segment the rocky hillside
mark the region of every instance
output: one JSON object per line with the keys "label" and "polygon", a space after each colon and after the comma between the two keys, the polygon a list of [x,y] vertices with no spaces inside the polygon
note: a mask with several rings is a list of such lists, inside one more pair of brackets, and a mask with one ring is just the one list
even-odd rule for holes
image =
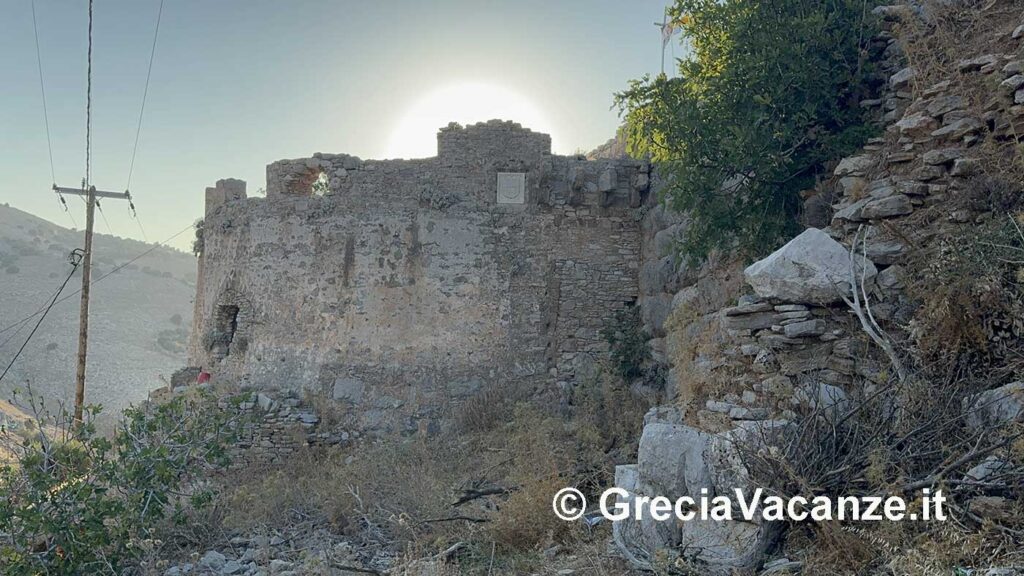
{"label": "rocky hillside", "polygon": [[[125,406],[145,399],[149,391],[162,385],[161,376],[167,377],[185,362],[185,348],[195,282],[195,260],[192,255],[161,247],[116,271],[113,270],[149,250],[153,245],[100,233],[96,235],[93,279],[112,274],[95,285],[92,302],[87,402],[102,404],[108,419]],[[35,320],[17,323],[42,308],[69,272],[68,253],[82,244],[82,232],[65,228],[3,204],[0,208],[0,326],[0,358],[5,367],[33,327]],[[78,298],[73,296],[55,306],[1,385],[0,392],[7,399],[15,388],[24,388],[26,381],[47,400],[70,401],[73,397],[78,320]],[[81,282],[78,272],[65,289],[63,297],[76,294]]]}
{"label": "rocky hillside", "polygon": [[[1024,29],[1019,1],[902,4],[875,8],[883,30],[877,39],[886,84],[881,97],[860,102],[877,117],[881,134],[856,153],[833,162],[832,175],[803,193],[806,229],[777,251],[753,263],[723,257],[696,270],[646,275],[646,321],[654,351],[670,363],[668,391],[673,401],[648,413],[635,465],[617,466],[616,483],[635,496],[717,494],[760,488],[785,496],[895,494],[914,498],[922,488],[942,489],[952,500],[952,522],[897,522],[874,526],[845,523],[741,522],[693,522],[675,526],[628,521],[615,524],[615,542],[635,567],[656,570],[673,563],[706,575],[759,572],[763,574],[1019,574],[1024,561],[1020,551],[1024,450],[1018,439],[1024,418],[1021,267],[1024,251],[1020,144],[1024,115]],[[648,215],[646,232],[662,246],[686,230],[686,219],[659,206]]]}

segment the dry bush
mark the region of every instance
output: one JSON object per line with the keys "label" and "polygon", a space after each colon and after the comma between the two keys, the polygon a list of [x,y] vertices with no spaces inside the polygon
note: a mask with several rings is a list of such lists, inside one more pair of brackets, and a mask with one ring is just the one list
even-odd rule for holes
{"label": "dry bush", "polygon": [[344,534],[359,534],[368,527],[386,527],[398,540],[407,541],[415,537],[421,521],[442,516],[447,513],[451,490],[463,474],[469,474],[474,465],[464,446],[456,442],[442,444],[430,439],[416,438],[385,441],[351,450],[337,449],[312,449],[298,453],[287,461],[258,471],[251,468],[235,473],[228,496],[232,513],[227,520],[228,525],[244,530],[260,526],[309,521],[325,523]]}
{"label": "dry bush", "polygon": [[461,431],[467,433],[484,433],[494,429],[507,422],[512,415],[511,408],[527,398],[527,392],[521,384],[515,383],[497,382],[485,385],[482,389],[468,397],[454,411],[454,420],[457,428]]}
{"label": "dry bush", "polygon": [[[414,552],[411,557],[428,558],[461,541],[466,549],[450,560],[458,564],[462,574],[518,574],[543,568],[542,550],[581,540],[580,525],[557,520],[550,507],[554,493],[565,486],[598,487],[609,479],[612,463],[591,435],[598,414],[611,415],[611,396],[584,409],[591,421],[587,424],[559,417],[539,404],[527,402],[501,406],[503,420],[488,420],[486,432],[472,432],[459,428],[431,437],[388,437],[347,448],[306,450],[273,465],[255,465],[233,472],[221,480],[227,527],[242,531],[305,525],[325,525],[356,543]],[[613,427],[622,446],[635,446],[637,438],[627,438],[625,421]],[[643,413],[639,408],[630,416],[640,421]],[[492,545],[497,555],[492,569],[490,553]]]}
{"label": "dry bush", "polygon": [[742,373],[738,366],[731,366],[723,360],[728,357],[723,353],[730,341],[720,324],[717,311],[736,302],[744,289],[743,268],[739,262],[725,262],[713,258],[706,264],[700,278],[694,287],[695,297],[674,309],[666,322],[668,353],[675,371],[677,383],[677,403],[688,412],[691,407],[700,408],[708,397],[720,397],[729,392],[740,392],[744,385],[736,377]]}
{"label": "dry bush", "polygon": [[567,486],[577,486],[583,479],[573,473],[577,459],[577,447],[568,424],[561,420],[546,417],[521,404],[516,410],[514,422],[507,429],[510,451],[510,467],[507,481],[518,487],[499,507],[498,512],[488,528],[492,541],[505,548],[517,550],[529,550],[548,542],[563,542],[573,528],[572,524],[558,519],[551,511],[551,501],[557,491]]}
{"label": "dry bush", "polygon": [[916,348],[915,352],[924,370],[934,377],[940,378],[951,372],[973,374],[987,371],[994,382],[1018,373],[1024,368],[1022,361],[1024,326],[1021,321],[1024,304],[1024,239],[1018,219],[1005,215],[997,215],[983,225],[961,229],[958,234],[949,234],[930,247],[916,252],[908,263],[905,281],[907,292],[918,304],[910,329]]}
{"label": "dry bush", "polygon": [[660,401],[657,394],[632,387],[605,367],[591,380],[578,383],[573,393],[572,403],[574,409],[571,423],[577,446],[578,475],[594,479],[595,485],[608,485],[613,479],[614,465],[635,460],[639,437],[642,432],[643,418],[647,411]]}

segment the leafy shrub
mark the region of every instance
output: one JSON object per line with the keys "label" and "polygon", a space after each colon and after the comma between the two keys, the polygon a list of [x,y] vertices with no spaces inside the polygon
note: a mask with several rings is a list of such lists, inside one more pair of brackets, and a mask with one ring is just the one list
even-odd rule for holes
{"label": "leafy shrub", "polygon": [[649,353],[647,342],[651,336],[644,330],[639,306],[631,306],[617,311],[612,321],[605,326],[601,334],[610,345],[610,355],[616,372],[625,380],[630,380],[644,375]]}
{"label": "leafy shrub", "polygon": [[647,155],[660,164],[668,183],[666,193],[675,209],[692,215],[693,223],[687,230],[681,246],[686,254],[698,259],[716,248],[739,251],[755,256],[772,250],[798,230],[799,192],[812,187],[827,161],[843,156],[863,144],[872,130],[864,125],[857,103],[866,86],[870,68],[865,49],[873,34],[866,20],[873,3],[850,0],[787,0],[775,3],[746,0],[677,0],[671,11],[692,48],[692,55],[679,61],[678,77],[643,77],[615,98],[626,121],[625,130],[631,155]]}
{"label": "leafy shrub", "polygon": [[157,335],[157,344],[160,349],[169,353],[174,354],[184,353],[186,348],[188,337],[188,332],[181,328],[167,330],[161,330]]}
{"label": "leafy shrub", "polygon": [[[120,574],[138,562],[166,522],[181,521],[189,507],[202,507],[210,502],[207,492],[193,490],[187,499],[179,496],[188,491],[190,475],[206,466],[225,463],[224,441],[228,436],[227,420],[206,396],[183,396],[161,406],[148,405],[127,410],[118,430],[109,438],[98,434],[90,421],[73,431],[66,416],[58,434],[49,433],[50,427],[38,426],[39,433],[27,440],[6,434],[4,438],[17,455],[17,461],[0,468],[0,559],[4,575]],[[90,408],[91,421],[100,409]]]}
{"label": "leafy shrub", "polygon": [[205,220],[202,218],[195,220],[194,227],[194,238],[191,249],[193,254],[198,257],[203,253],[204,247],[204,240]]}

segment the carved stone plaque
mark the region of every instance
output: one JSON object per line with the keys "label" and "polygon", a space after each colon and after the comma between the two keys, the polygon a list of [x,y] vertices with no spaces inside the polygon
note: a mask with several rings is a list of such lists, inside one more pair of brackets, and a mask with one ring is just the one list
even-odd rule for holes
{"label": "carved stone plaque", "polygon": [[500,173],[497,174],[497,193],[496,195],[498,204],[521,204],[525,203],[525,173]]}

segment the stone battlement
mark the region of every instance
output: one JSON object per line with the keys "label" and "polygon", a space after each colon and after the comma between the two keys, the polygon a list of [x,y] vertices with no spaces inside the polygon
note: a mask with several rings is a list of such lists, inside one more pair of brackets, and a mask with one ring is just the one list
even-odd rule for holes
{"label": "stone battlement", "polygon": [[[399,203],[422,200],[435,206],[460,204],[482,206],[499,204],[529,206],[581,206],[598,208],[637,207],[648,188],[649,168],[646,163],[625,159],[589,161],[581,157],[551,155],[551,137],[524,128],[515,123],[494,120],[465,127],[452,123],[438,131],[438,155],[426,159],[364,160],[351,155],[318,153],[308,158],[281,160],[266,166],[266,196],[269,201],[298,197],[359,195]],[[208,189],[206,207],[208,214],[226,203],[244,198],[244,191],[240,194],[234,192],[237,181],[229,181],[230,194],[220,187]],[[521,180],[522,197],[516,194],[499,198],[496,191],[500,174],[515,174],[507,180]]]}

